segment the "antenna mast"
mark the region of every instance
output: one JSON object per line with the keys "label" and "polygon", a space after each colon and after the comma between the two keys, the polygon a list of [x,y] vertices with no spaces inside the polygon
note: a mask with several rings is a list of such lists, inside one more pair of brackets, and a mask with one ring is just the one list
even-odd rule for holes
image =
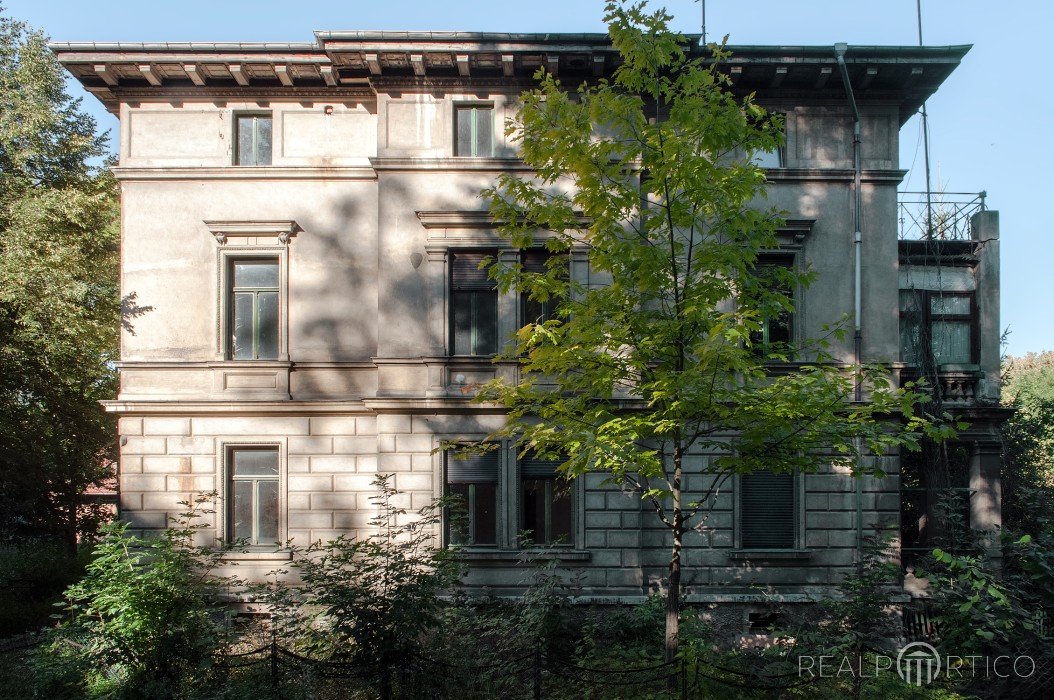
{"label": "antenna mast", "polygon": [[707,43],[706,38],[706,0],[700,0],[701,6],[701,29],[700,46],[705,47]]}
{"label": "antenna mast", "polygon": [[[933,238],[934,234],[933,224],[931,178],[928,120],[926,102],[922,102],[921,115],[924,145],[925,180],[926,190],[926,207],[927,221],[926,238]],[[921,0],[916,0],[918,37],[919,46],[923,47]]]}

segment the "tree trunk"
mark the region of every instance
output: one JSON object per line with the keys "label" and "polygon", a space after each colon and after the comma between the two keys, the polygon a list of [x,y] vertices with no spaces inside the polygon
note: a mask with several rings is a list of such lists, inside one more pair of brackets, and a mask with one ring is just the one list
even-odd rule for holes
{"label": "tree trunk", "polygon": [[679,629],[681,566],[681,555],[683,532],[683,515],[681,499],[682,461],[682,447],[678,444],[674,446],[673,459],[674,470],[672,488],[673,510],[673,543],[669,571],[669,583],[667,597],[665,629],[665,661],[669,663],[675,661],[679,648]]}
{"label": "tree trunk", "polygon": [[669,567],[669,582],[666,605],[665,632],[665,661],[670,662],[675,661],[679,647],[680,582],[681,576],[681,533],[675,530],[673,534],[674,538],[672,554]]}
{"label": "tree trunk", "polygon": [[66,503],[67,512],[64,527],[65,542],[68,555],[72,558],[76,557],[78,548],[77,513],[77,504],[76,497],[74,497]]}

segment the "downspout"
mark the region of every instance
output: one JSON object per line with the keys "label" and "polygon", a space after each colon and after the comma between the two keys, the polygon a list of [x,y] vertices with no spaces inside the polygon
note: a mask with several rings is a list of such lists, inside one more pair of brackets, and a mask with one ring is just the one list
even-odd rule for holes
{"label": "downspout", "polygon": [[[854,202],[853,207],[854,307],[854,362],[856,375],[854,383],[854,401],[858,402],[862,401],[862,385],[860,367],[862,360],[862,291],[861,251],[862,245],[861,185],[862,179],[861,150],[861,120],[845,62],[845,55],[849,45],[845,43],[837,43],[834,47],[835,56],[853,115]],[[858,567],[863,568],[863,499],[861,477],[857,474],[855,481],[856,534]],[[858,441],[856,452],[860,453],[860,445]]]}

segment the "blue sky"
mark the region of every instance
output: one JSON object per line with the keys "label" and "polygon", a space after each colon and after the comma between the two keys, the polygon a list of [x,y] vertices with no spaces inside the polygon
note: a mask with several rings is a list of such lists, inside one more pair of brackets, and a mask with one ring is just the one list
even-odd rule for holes
{"label": "blue sky", "polygon": [[[1010,330],[1008,352],[1016,355],[1054,348],[1054,257],[1047,259],[1050,224],[1043,224],[1038,207],[1050,194],[1047,174],[1054,156],[1051,138],[1042,134],[1054,109],[1054,90],[1048,88],[1045,51],[1054,21],[1054,2],[1028,0],[994,3],[977,0],[923,0],[923,31],[926,44],[974,44],[973,50],[929,103],[933,188],[959,192],[987,191],[989,207],[1001,211],[1002,325]],[[602,0],[532,0],[525,2],[446,0],[410,0],[315,2],[217,0],[166,2],[83,0],[0,0],[10,15],[40,28],[57,41],[311,41],[315,29],[451,30],[538,32],[603,32]],[[841,41],[856,44],[917,44],[915,0],[708,0],[707,32],[713,38],[728,34],[732,44],[828,45]],[[913,167],[902,189],[924,189],[919,126],[915,117],[902,130],[901,167]],[[664,4],[675,17],[675,28],[685,32],[699,32],[701,5],[691,0],[667,0]],[[84,103],[104,128],[116,130],[117,122],[89,95]]]}

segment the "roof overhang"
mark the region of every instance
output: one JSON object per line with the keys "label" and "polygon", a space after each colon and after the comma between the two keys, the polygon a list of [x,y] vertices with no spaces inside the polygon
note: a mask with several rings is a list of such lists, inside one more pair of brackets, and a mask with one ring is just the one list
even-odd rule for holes
{"label": "roof overhang", "polygon": [[[122,99],[234,96],[270,95],[371,96],[389,89],[501,87],[518,91],[534,84],[533,74],[542,67],[570,84],[610,76],[620,62],[607,34],[509,34],[503,33],[317,31],[315,43],[52,43],[51,47],[63,65],[113,112]],[[902,124],[931,96],[961,61],[971,46],[850,46],[844,58],[857,101],[897,104]],[[735,92],[754,93],[765,102],[842,101],[845,97],[833,46],[729,46],[732,55],[719,65],[731,78]],[[686,36],[686,50],[701,57],[709,52],[698,44],[698,37]]]}

